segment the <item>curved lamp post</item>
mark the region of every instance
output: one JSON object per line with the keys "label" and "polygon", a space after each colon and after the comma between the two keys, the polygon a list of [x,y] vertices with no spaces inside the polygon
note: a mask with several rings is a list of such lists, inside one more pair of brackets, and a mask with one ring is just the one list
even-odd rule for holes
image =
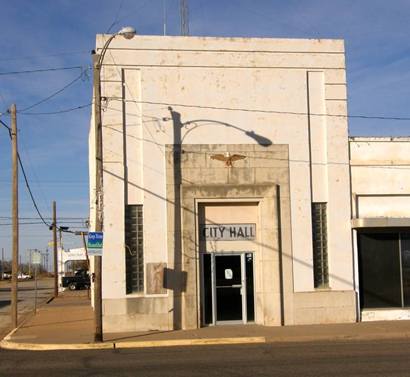
{"label": "curved lamp post", "polygon": [[[116,33],[110,36],[102,48],[100,54],[94,53],[93,58],[94,111],[95,149],[96,158],[95,207],[95,232],[102,232],[103,228],[103,194],[102,190],[103,184],[103,152],[102,133],[101,110],[101,69],[105,55],[112,40],[119,35],[127,39],[132,39],[136,34],[136,30],[132,27],[124,27]],[[101,278],[102,272],[102,256],[95,256],[94,271],[94,306],[95,328],[95,341],[103,341],[102,320],[102,282]]]}
{"label": "curved lamp post", "polygon": [[100,54],[93,54],[93,72],[94,94],[94,110],[95,132],[95,142],[96,164],[96,214],[95,231],[102,231],[103,226],[102,207],[102,179],[103,173],[102,154],[102,133],[101,110],[101,70],[104,58],[110,44],[114,38],[120,35],[127,39],[132,39],[136,34],[136,30],[132,27],[128,26],[121,29],[107,40],[101,50]]}

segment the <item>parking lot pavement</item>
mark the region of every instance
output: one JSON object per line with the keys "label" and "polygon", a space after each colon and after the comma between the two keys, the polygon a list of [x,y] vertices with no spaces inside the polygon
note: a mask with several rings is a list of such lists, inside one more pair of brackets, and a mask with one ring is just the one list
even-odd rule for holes
{"label": "parking lot pavement", "polygon": [[[19,320],[21,321],[24,317],[26,315],[34,310],[35,292],[35,280],[30,280],[26,281],[18,281],[18,308]],[[2,337],[10,330],[11,324],[10,308],[11,300],[11,280],[0,281],[0,337]],[[53,294],[54,280],[51,278],[38,279],[37,286],[37,302],[39,306],[50,298]]]}

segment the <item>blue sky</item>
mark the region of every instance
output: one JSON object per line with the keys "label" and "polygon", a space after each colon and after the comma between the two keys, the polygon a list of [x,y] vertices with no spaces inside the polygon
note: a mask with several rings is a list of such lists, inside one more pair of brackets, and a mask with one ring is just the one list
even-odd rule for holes
{"label": "blue sky", "polygon": [[[190,14],[190,34],[205,36],[238,36],[292,38],[345,38],[348,85],[348,108],[351,115],[371,115],[410,117],[410,46],[408,42],[410,19],[410,2],[406,0],[288,0],[189,0]],[[163,34],[163,0],[88,0],[17,0],[3,2],[0,20],[2,27],[0,64],[0,112],[4,113],[11,103],[16,103],[18,109],[23,109],[40,101],[79,77],[69,88],[53,98],[27,111],[34,113],[52,112],[88,104],[91,100],[90,52],[93,48],[96,34],[106,32],[113,23],[112,32],[126,25],[135,26],[139,34]],[[88,136],[90,108],[86,107],[75,111],[53,115],[18,114],[20,152],[36,199],[44,216],[51,216],[51,201],[56,199],[58,215],[66,218],[64,226],[81,227],[88,214]],[[5,128],[0,134],[0,224],[10,223],[11,168],[10,143]],[[410,135],[410,121],[349,120],[350,135]],[[27,249],[34,248],[45,250],[52,234],[41,224],[21,225],[20,251],[24,261]],[[165,0],[167,12],[167,31],[171,36],[179,33],[179,0]],[[20,188],[20,216],[34,219],[36,215],[21,179]],[[0,225],[0,248],[5,248],[6,256],[10,256],[11,226]],[[77,66],[81,68],[43,73],[1,75],[5,72]],[[68,247],[81,246],[81,240],[72,236],[64,236],[64,244]],[[10,118],[5,113],[0,119],[9,124]],[[21,222],[37,222],[29,219]]]}

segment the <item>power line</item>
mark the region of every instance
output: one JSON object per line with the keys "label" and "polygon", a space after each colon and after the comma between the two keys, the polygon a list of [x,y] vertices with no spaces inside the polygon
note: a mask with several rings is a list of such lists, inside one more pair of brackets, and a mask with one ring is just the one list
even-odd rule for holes
{"label": "power line", "polygon": [[50,227],[50,224],[46,222],[41,213],[39,209],[35,200],[26,175],[25,170],[20,157],[19,152],[18,154],[18,158],[19,164],[23,174],[24,180],[26,184],[26,186],[35,209],[38,214],[38,215],[42,221],[46,226]]}
{"label": "power line", "polygon": [[[86,220],[89,218],[85,217],[59,217],[59,220]],[[19,217],[19,220],[34,220],[38,219],[38,217]],[[10,216],[0,216],[0,219],[6,219],[4,220],[12,219],[12,217]],[[44,219],[52,219],[52,217],[44,217]]]}
{"label": "power line", "polygon": [[[166,106],[184,107],[191,108],[211,109],[218,110],[235,111],[244,112],[267,113],[288,115],[307,116],[307,115],[312,116],[335,117],[342,118],[367,119],[380,120],[409,121],[410,121],[410,117],[386,116],[355,115],[341,114],[312,113],[302,112],[285,111],[275,110],[254,109],[246,108],[238,108],[224,107],[201,105],[192,104],[172,103],[163,102],[132,100],[124,100],[121,98],[109,98],[109,100],[114,100],[134,103],[147,104]],[[134,115],[141,115],[135,113]]]}
{"label": "power line", "polygon": [[66,109],[59,110],[48,112],[18,112],[22,115],[56,115],[70,112],[86,108],[91,106],[92,105],[92,101],[91,103],[86,104],[70,108]]}
{"label": "power line", "polygon": [[[19,225],[43,225],[43,222],[19,222]],[[14,224],[11,223],[0,223],[0,226],[10,226]]]}
{"label": "power line", "polygon": [[123,6],[124,2],[124,0],[122,0],[117,10],[116,15],[114,19],[114,20],[109,27],[106,32],[107,35],[115,25],[118,24],[119,20],[119,15]]}
{"label": "power line", "polygon": [[0,119],[0,124],[1,124],[5,127],[7,128],[9,133],[11,132],[11,128],[5,123]]}
{"label": "power line", "polygon": [[[144,104],[167,106],[208,109],[244,112],[263,113],[276,114],[302,116],[312,116],[344,118],[357,119],[378,120],[408,121],[410,121],[410,117],[367,115],[356,114],[351,115],[347,114],[337,114],[315,113],[299,112],[291,111],[269,110],[260,109],[240,108],[223,107],[202,105],[164,102],[129,100],[124,100],[121,98],[108,98],[112,100]],[[88,107],[92,105],[93,102],[86,104],[70,108],[51,112],[19,112],[23,115],[53,115],[70,112]],[[141,114],[133,113],[127,113],[130,115],[134,115],[138,116]],[[111,110],[122,111],[118,109],[113,109]]]}
{"label": "power line", "polygon": [[[49,229],[52,225],[47,222],[46,221],[42,215],[40,211],[36,202],[29,183],[19,152],[17,155],[18,160],[24,179],[26,186],[27,189],[33,205],[39,217],[44,224],[45,225],[46,225]],[[4,122],[0,121],[2,125],[4,125],[8,130],[10,139],[12,139],[11,128],[6,124]],[[65,232],[72,233],[74,233],[68,230],[64,230],[60,227],[59,226],[59,230]],[[52,224],[55,225],[57,224]]]}
{"label": "power line", "polygon": [[20,151],[24,152],[25,157],[25,161],[28,161],[29,167],[33,173],[34,179],[40,192],[44,207],[42,208],[47,208],[47,203],[51,202],[50,201],[45,199],[47,198],[46,197],[43,189],[37,176],[35,167],[34,166],[31,162],[32,161],[30,157],[29,151],[25,146],[23,138],[21,138],[20,141],[20,147],[24,147],[19,149]]}
{"label": "power line", "polygon": [[71,81],[60,89],[43,99],[33,104],[18,111],[18,113],[24,112],[33,108],[47,101],[61,93],[67,89],[75,83],[86,76],[86,72],[88,71],[89,67],[88,67],[83,71],[82,71],[80,75],[73,80]]}
{"label": "power line", "polygon": [[[117,18],[116,24],[120,23],[119,22],[124,20],[128,18],[132,15],[136,13],[149,4],[151,0],[147,0],[139,6],[130,11],[127,12],[127,15],[120,17],[122,18]],[[113,27],[115,25],[114,23]]]}
{"label": "power line", "polygon": [[41,55],[37,55],[9,58],[4,58],[0,59],[0,61],[13,61],[22,60],[35,59],[39,59],[49,57],[61,56],[66,55],[85,54],[89,54],[90,52],[91,51],[87,51],[83,50],[84,51],[74,51],[68,52],[54,53]]}
{"label": "power line", "polygon": [[0,76],[9,75],[23,74],[34,73],[38,73],[56,71],[68,70],[79,69],[83,69],[83,67],[81,66],[72,66],[70,67],[48,68],[32,70],[15,71],[5,72],[0,72]]}
{"label": "power line", "polygon": [[[69,186],[87,186],[88,184],[88,182],[68,182],[48,181],[41,181],[41,183],[37,177],[37,184],[46,184],[49,186],[57,186],[57,187],[61,186],[65,187],[64,186],[68,187]],[[0,179],[0,183],[3,183],[7,185],[9,185],[12,183],[8,180],[4,179]]]}
{"label": "power line", "polygon": [[[34,199],[25,171],[20,157],[19,153],[17,153],[17,156],[19,164],[21,168],[26,185],[27,188],[32,201],[37,213],[44,224],[49,227],[50,225],[45,221],[38,208],[37,204]],[[12,133],[11,129],[8,125],[1,121],[1,124],[5,126],[8,130],[9,136],[11,140],[12,138]]]}
{"label": "power line", "polygon": [[[38,221],[36,222],[19,222],[19,225],[44,225],[43,222]],[[73,223],[75,226],[73,226],[70,225],[69,228],[77,228],[75,229],[82,228],[87,228],[85,225],[81,226],[77,226],[75,225],[79,225],[83,223]],[[14,225],[11,223],[0,223],[0,226],[9,226]]]}

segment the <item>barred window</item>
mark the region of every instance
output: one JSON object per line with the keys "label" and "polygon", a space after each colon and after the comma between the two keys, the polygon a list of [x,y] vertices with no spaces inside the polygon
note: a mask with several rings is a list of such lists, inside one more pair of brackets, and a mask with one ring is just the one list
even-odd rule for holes
{"label": "barred window", "polygon": [[327,210],[326,203],[312,203],[312,222],[313,244],[313,259],[314,281],[314,288],[321,288],[328,287],[329,283],[328,264],[327,241]]}
{"label": "barred window", "polygon": [[125,210],[125,242],[126,264],[126,292],[127,294],[139,292],[143,292],[144,288],[144,276],[143,253],[143,212],[142,205],[126,205]]}

